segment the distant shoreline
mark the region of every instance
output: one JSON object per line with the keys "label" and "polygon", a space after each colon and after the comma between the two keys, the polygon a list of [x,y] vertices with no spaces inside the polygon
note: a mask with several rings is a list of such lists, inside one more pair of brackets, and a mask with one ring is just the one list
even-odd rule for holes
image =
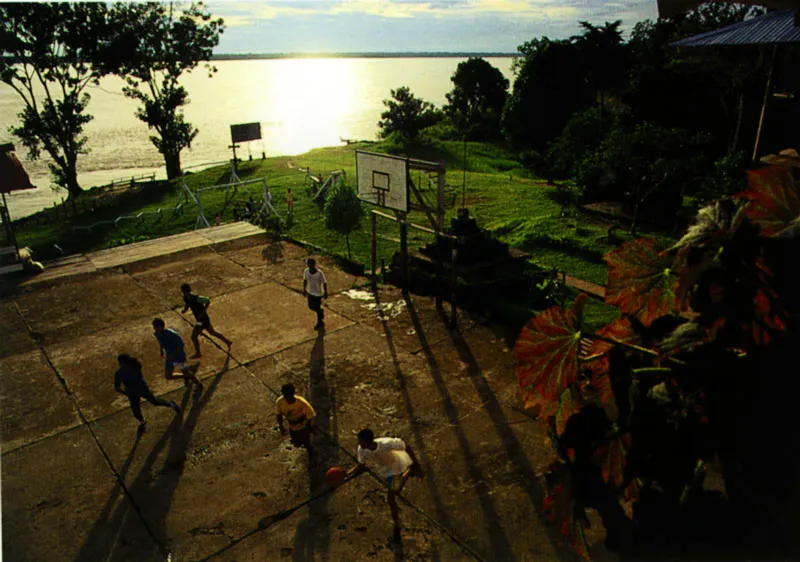
{"label": "distant shoreline", "polygon": [[494,53],[490,52],[482,53],[459,52],[354,52],[352,53],[274,53],[258,54],[254,53],[240,54],[218,54],[212,55],[211,60],[247,60],[270,59],[317,58],[468,58],[472,57],[491,58],[510,58],[519,57],[520,53]]}

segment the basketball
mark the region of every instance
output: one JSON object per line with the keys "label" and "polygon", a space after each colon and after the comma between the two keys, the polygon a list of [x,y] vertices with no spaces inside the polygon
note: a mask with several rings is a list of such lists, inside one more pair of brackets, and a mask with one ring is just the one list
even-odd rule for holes
{"label": "basketball", "polygon": [[347,471],[344,467],[334,466],[327,471],[325,475],[325,480],[328,485],[334,488],[340,485],[344,482],[347,472]]}

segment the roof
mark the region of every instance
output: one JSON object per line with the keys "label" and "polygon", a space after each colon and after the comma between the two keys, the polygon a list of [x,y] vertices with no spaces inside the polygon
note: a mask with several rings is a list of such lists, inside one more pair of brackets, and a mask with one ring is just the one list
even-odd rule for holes
{"label": "roof", "polygon": [[[664,18],[690,11],[708,0],[657,0],[659,16]],[[737,0],[737,3],[760,6],[778,10],[789,9],[800,10],[800,0]]]}
{"label": "roof", "polygon": [[36,188],[31,183],[29,178],[22,165],[12,150],[7,150],[7,145],[2,145],[3,150],[0,153],[0,193],[8,193],[19,190]]}
{"label": "roof", "polygon": [[800,43],[800,27],[794,27],[794,12],[790,10],[783,10],[773,12],[728,26],[670,43],[671,46],[679,47],[684,46],[707,46]]}

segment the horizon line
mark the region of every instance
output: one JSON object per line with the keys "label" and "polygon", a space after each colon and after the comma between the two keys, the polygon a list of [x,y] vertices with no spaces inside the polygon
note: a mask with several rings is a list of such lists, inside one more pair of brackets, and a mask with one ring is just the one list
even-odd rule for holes
{"label": "horizon line", "polygon": [[517,52],[479,51],[365,51],[361,52],[287,52],[265,53],[214,53],[211,58],[216,59],[224,57],[234,57],[239,58],[250,57],[273,58],[307,58],[350,57],[445,57],[483,56],[488,57],[517,57],[522,55]]}

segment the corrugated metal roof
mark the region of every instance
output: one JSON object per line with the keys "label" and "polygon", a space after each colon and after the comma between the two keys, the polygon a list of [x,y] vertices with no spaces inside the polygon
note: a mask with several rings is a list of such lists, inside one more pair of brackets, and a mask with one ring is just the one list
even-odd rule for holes
{"label": "corrugated metal roof", "polygon": [[773,12],[716,30],[700,34],[684,39],[670,43],[671,46],[708,46],[795,43],[800,42],[800,27],[794,27],[794,12],[790,10],[782,10]]}

